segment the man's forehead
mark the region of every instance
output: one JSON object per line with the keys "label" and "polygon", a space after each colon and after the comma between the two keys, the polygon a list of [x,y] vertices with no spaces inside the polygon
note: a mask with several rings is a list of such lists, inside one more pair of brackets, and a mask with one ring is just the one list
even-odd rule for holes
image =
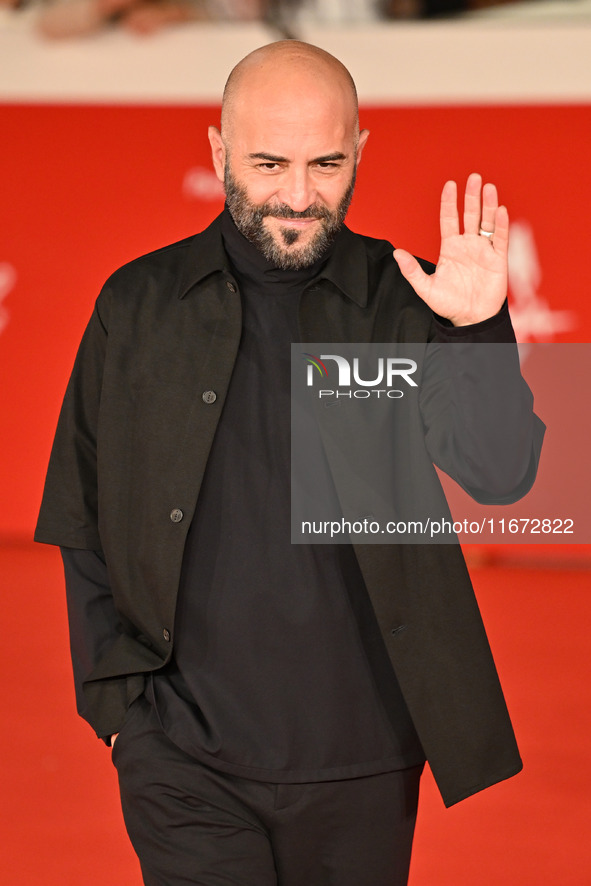
{"label": "man's forehead", "polygon": [[354,119],[355,111],[353,104],[342,91],[321,88],[308,84],[300,88],[281,88],[265,86],[260,89],[245,90],[240,93],[233,109],[234,115],[238,118],[256,119],[260,124],[264,122],[270,125],[278,124],[296,126],[304,119],[314,121],[315,125],[338,125],[339,120]]}
{"label": "man's forehead", "polygon": [[233,121],[233,141],[240,152],[248,155],[265,154],[293,159],[295,154],[309,154],[310,158],[340,153],[346,156],[352,150],[357,136],[355,117],[329,113],[318,108],[307,113],[304,109],[300,114],[291,105],[279,108],[258,108],[250,114],[238,114]]}

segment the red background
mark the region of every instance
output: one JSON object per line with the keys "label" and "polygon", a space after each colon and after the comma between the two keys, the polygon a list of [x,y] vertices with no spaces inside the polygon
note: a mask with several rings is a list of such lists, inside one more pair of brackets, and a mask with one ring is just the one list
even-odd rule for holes
{"label": "red background", "polygon": [[[223,206],[212,177],[206,126],[219,121],[218,107],[112,107],[61,105],[0,106],[3,136],[0,145],[0,173],[4,228],[0,242],[0,262],[13,267],[16,277],[0,304],[6,319],[0,338],[0,440],[0,537],[30,536],[34,527],[49,450],[59,407],[78,342],[102,282],[122,262],[202,229]],[[544,335],[543,341],[585,341],[591,319],[585,258],[588,248],[588,203],[591,192],[591,173],[585,159],[591,139],[591,115],[588,106],[362,108],[361,125],[371,129],[348,222],[353,229],[390,240],[434,261],[438,257],[438,194],[447,177],[463,181],[473,169],[497,183],[512,218],[532,227],[542,275],[538,293],[552,309],[574,311],[574,324],[568,332]]]}

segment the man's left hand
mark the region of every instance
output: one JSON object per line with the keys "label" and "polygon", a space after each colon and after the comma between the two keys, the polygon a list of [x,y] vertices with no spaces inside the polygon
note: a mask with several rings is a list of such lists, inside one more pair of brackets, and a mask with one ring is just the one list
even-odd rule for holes
{"label": "man's left hand", "polygon": [[393,254],[403,275],[433,312],[451,321],[454,326],[474,324],[485,320],[499,312],[507,295],[507,268],[509,221],[506,207],[498,205],[497,188],[492,184],[482,185],[481,175],[474,173],[468,177],[464,200],[464,234],[460,233],[460,223],[457,202],[457,187],[455,181],[448,181],[442,191],[440,216],[441,248],[436,270],[432,275],[426,274],[412,254],[397,248]]}

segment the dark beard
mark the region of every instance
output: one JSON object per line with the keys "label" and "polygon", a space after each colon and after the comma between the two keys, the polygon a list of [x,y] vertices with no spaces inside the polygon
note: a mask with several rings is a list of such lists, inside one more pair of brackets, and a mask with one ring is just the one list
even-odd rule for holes
{"label": "dark beard", "polygon": [[[246,189],[237,183],[226,164],[224,183],[228,209],[239,231],[260,250],[266,259],[275,267],[285,270],[298,270],[311,266],[325,253],[342,226],[353,195],[356,173],[355,169],[350,183],[336,209],[332,211],[320,204],[313,204],[303,211],[297,213],[286,204],[267,202],[259,206],[249,200]],[[308,243],[298,249],[296,245],[301,233],[298,229],[286,228],[280,231],[284,246],[274,241],[272,234],[264,227],[264,220],[267,216],[289,219],[317,218],[321,221],[320,229]]]}

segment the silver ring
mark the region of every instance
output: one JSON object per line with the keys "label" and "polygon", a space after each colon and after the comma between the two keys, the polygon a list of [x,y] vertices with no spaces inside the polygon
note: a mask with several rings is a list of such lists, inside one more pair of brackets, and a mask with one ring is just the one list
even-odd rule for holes
{"label": "silver ring", "polygon": [[490,239],[494,236],[494,232],[491,232],[484,230],[481,226],[479,230],[479,235],[484,236]]}

